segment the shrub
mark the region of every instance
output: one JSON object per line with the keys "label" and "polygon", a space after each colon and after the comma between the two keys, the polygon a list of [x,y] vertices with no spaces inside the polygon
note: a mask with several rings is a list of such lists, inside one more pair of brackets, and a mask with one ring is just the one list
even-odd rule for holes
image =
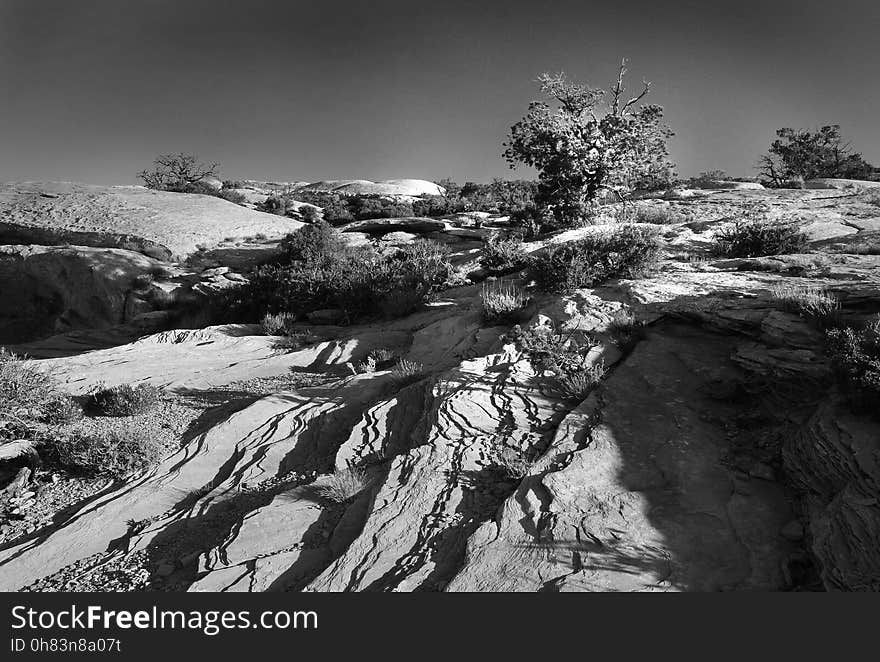
{"label": "shrub", "polygon": [[299,213],[305,223],[318,223],[322,219],[321,212],[318,208],[311,206],[303,206],[299,208]]}
{"label": "shrub", "polygon": [[524,478],[530,472],[531,464],[524,454],[511,448],[504,448],[497,456],[495,463],[507,477],[518,480]]}
{"label": "shrub", "polygon": [[[320,309],[341,309],[349,322],[374,316],[379,312],[389,315],[407,314],[425,301],[430,294],[447,284],[453,272],[447,257],[446,249],[433,242],[421,240],[404,247],[391,255],[380,255],[370,247],[340,248],[334,231],[322,223],[294,232],[286,244],[290,261],[257,267],[249,282],[228,295],[230,315],[259,321],[267,313],[289,312],[299,317]],[[399,301],[391,301],[402,292],[408,293]]]}
{"label": "shrub", "polygon": [[334,503],[341,504],[347,502],[366,488],[368,484],[366,473],[361,468],[348,467],[336,471],[321,482],[317,487],[316,492],[322,498]]}
{"label": "shrub", "polygon": [[525,310],[530,300],[521,289],[513,284],[505,284],[502,280],[488,283],[484,283],[481,294],[482,308],[482,316],[484,323],[491,325],[503,325],[516,323],[522,319]]}
{"label": "shrub", "polygon": [[369,353],[369,357],[373,359],[378,365],[393,360],[396,356],[395,351],[385,348],[378,348],[380,349],[373,350]]}
{"label": "shrub", "polygon": [[67,470],[90,475],[104,475],[119,479],[149,468],[157,464],[162,454],[162,445],[151,433],[136,425],[131,424],[123,427],[115,428],[100,433],[93,433],[76,430],[48,441],[43,447],[45,456],[53,463]]}
{"label": "shrub", "polygon": [[156,406],[159,400],[159,392],[157,388],[148,384],[140,384],[134,387],[128,383],[111,387],[98,389],[88,396],[88,407],[102,415],[109,416],[129,416],[145,412]]}
{"label": "shrub", "polygon": [[49,426],[63,425],[79,418],[82,414],[81,408],[75,400],[60,391],[52,373],[39,370],[25,362],[19,357],[0,348],[0,459],[11,459],[20,455],[34,453],[35,442],[49,434]]}
{"label": "shrub", "polygon": [[860,412],[865,411],[876,417],[880,417],[880,314],[862,328],[847,327],[832,329],[827,332],[829,354],[850,400],[853,409]]}
{"label": "shrub", "polygon": [[391,373],[392,380],[399,386],[404,386],[421,380],[426,374],[424,366],[420,363],[403,358],[400,358]]}
{"label": "shrub", "polygon": [[665,206],[636,206],[634,213],[634,217],[631,222],[664,225],[677,224],[690,222],[694,220],[694,215],[690,212]]}
{"label": "shrub", "polygon": [[600,363],[594,365],[584,366],[574,372],[563,372],[554,376],[552,383],[552,388],[563,399],[580,402],[586,398],[595,386],[599,384],[605,372],[604,364]]}
{"label": "shrub", "polygon": [[266,335],[277,336],[283,336],[290,335],[295,318],[295,316],[286,312],[280,313],[267,313],[263,318],[261,322],[261,328]]}
{"label": "shrub", "polygon": [[343,250],[345,245],[338,233],[330,224],[323,220],[319,220],[311,224],[304,226],[297,231],[287,234],[281,241],[279,246],[284,253],[286,261],[291,262],[295,261],[315,263]]}
{"label": "shrub", "polygon": [[221,198],[230,202],[241,205],[247,202],[247,200],[245,196],[237,191],[225,188],[216,193],[216,195]]}
{"label": "shrub", "polygon": [[216,176],[219,167],[216,163],[208,166],[199,162],[196,156],[184,153],[159,155],[154,161],[153,170],[142,170],[138,175],[148,188],[160,190],[194,193],[207,193],[211,195],[217,195],[216,190],[202,182],[205,178]]}
{"label": "shrub", "polygon": [[52,403],[59,397],[58,388],[52,375],[27,364],[19,357],[0,347],[0,418],[5,414],[26,420],[38,421],[46,416]]}
{"label": "shrub", "polygon": [[349,207],[357,220],[364,220],[380,218],[389,218],[413,216],[414,212],[412,205],[407,202],[400,202],[377,197],[364,197],[350,198]]}
{"label": "shrub", "polygon": [[268,197],[261,203],[255,204],[258,210],[277,215],[292,218],[299,218],[301,213],[296,210],[295,200],[288,195],[283,195],[273,194]]}
{"label": "shrub", "polygon": [[377,367],[377,363],[374,357],[368,355],[363,362],[356,363],[354,369],[355,374],[360,374],[371,373],[375,372]]}
{"label": "shrub", "polygon": [[538,325],[525,330],[515,326],[511,335],[536,369],[541,370],[550,370],[557,373],[564,372],[576,372],[584,366],[586,358],[586,353],[595,343],[590,340],[583,346],[575,339],[573,331],[568,333],[557,331],[553,327],[545,325]]}
{"label": "shrub", "polygon": [[565,292],[598,284],[614,277],[633,277],[639,275],[657,263],[661,248],[659,236],[655,229],[642,226],[623,225],[610,231],[596,233],[574,242],[550,247],[545,255],[535,260],[533,264],[535,279],[540,288],[548,291]]}
{"label": "shrub", "polygon": [[739,221],[730,227],[719,231],[714,243],[714,254],[721,256],[735,258],[755,257],[799,253],[804,249],[807,243],[807,236],[798,229],[796,225],[789,223],[776,223],[763,219]]}
{"label": "shrub", "polygon": [[815,323],[821,328],[826,329],[837,326],[839,317],[839,303],[837,299],[823,290],[813,287],[784,284],[773,288],[772,293],[775,299],[781,303],[784,309],[797,314]]}
{"label": "shrub", "polygon": [[523,249],[522,241],[520,237],[502,238],[496,235],[491,235],[484,245],[480,261],[481,266],[491,275],[501,275],[517,271],[525,267],[528,261],[527,255]]}
{"label": "shrub", "polygon": [[632,313],[627,311],[623,312],[619,312],[612,320],[608,327],[608,331],[613,342],[621,352],[626,353],[630,352],[640,340],[644,338],[645,330],[645,326],[644,322],[636,320]]}
{"label": "shrub", "polygon": [[58,394],[44,404],[41,421],[50,425],[62,425],[70,423],[82,418],[83,414],[82,406],[73,398],[64,394]]}

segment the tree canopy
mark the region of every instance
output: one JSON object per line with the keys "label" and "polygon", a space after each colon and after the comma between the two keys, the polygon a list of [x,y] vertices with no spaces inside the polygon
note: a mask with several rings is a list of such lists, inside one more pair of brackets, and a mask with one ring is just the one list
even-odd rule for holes
{"label": "tree canopy", "polygon": [[624,61],[621,65],[615,85],[608,91],[569,81],[564,74],[542,74],[537,80],[548,101],[531,101],[526,115],[511,127],[503,155],[513,169],[520,163],[534,167],[538,172],[537,205],[551,213],[556,225],[567,227],[583,217],[587,206],[604,190],[616,192],[630,188],[657,188],[667,185],[673,178],[673,167],[668,158],[667,141],[674,133],[662,122],[664,110],[658,105],[641,103],[651,87],[646,81],[641,91],[627,100],[624,96],[623,78],[626,72]]}
{"label": "tree canopy", "polygon": [[804,129],[781,128],[776,131],[777,138],[771,144],[768,154],[761,157],[758,165],[759,171],[765,182],[773,186],[784,186],[790,181],[799,179],[832,178],[864,179],[870,177],[874,168],[862,158],[861,154],[853,151],[849,143],[843,140],[840,133],[840,125],[828,125],[821,127],[817,132]]}

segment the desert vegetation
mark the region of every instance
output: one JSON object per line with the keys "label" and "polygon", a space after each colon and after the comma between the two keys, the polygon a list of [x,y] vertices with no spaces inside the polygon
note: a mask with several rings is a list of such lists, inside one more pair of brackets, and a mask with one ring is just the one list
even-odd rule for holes
{"label": "desert vegetation", "polygon": [[156,406],[159,400],[159,389],[149,384],[140,384],[136,385],[123,384],[115,386],[97,388],[87,397],[87,407],[91,410],[105,416],[130,416],[148,411]]}
{"label": "desert vegetation", "polygon": [[[350,322],[382,314],[393,317],[409,314],[423,304],[431,294],[444,286],[452,276],[452,267],[448,261],[446,249],[432,241],[422,240],[401,247],[392,254],[380,254],[370,247],[345,247],[334,230],[324,221],[304,227],[280,242],[285,255],[274,263],[258,267],[247,284],[233,293],[232,308],[238,316],[246,320],[258,321],[270,316],[285,315],[285,319],[302,318],[318,310],[338,310],[340,321]],[[270,317],[270,322],[281,318]]]}
{"label": "desert vegetation", "polygon": [[26,455],[35,455],[39,445],[51,436],[54,427],[76,420],[82,415],[81,407],[71,398],[62,392],[52,374],[29,365],[21,358],[0,347],[0,460],[7,460]]}
{"label": "desert vegetation", "polygon": [[534,167],[539,173],[535,202],[538,208],[550,213],[542,217],[550,227],[573,227],[585,220],[589,207],[604,190],[618,196],[621,188],[659,188],[667,185],[673,176],[666,143],[672,132],[662,121],[663,109],[656,104],[640,104],[651,88],[647,82],[639,93],[627,100],[623,81],[626,70],[622,63],[616,81],[608,92],[569,81],[564,74],[542,74],[539,78],[541,90],[549,101],[533,101],[525,118],[512,126],[505,146],[504,157],[512,167],[522,164]]}
{"label": "desert vegetation", "polygon": [[105,476],[116,479],[123,479],[156,465],[161,457],[163,446],[151,432],[134,423],[129,423],[122,427],[105,429],[99,433],[85,431],[77,429],[53,437],[44,444],[41,450],[44,457],[54,465],[74,473],[90,476]]}
{"label": "desert vegetation", "polygon": [[528,263],[528,257],[523,248],[522,238],[517,235],[506,237],[498,235],[492,235],[487,240],[480,255],[480,263],[489,275],[505,275],[524,268]]}
{"label": "desert vegetation", "polygon": [[549,247],[545,255],[535,259],[532,266],[536,282],[541,289],[553,292],[564,292],[595,285],[616,277],[633,277],[641,274],[655,265],[660,255],[661,245],[658,233],[652,228],[635,225],[622,225],[610,230],[596,232],[576,241]]}
{"label": "desert vegetation", "polygon": [[772,292],[774,296],[782,305],[784,309],[797,314],[824,329],[829,329],[838,325],[839,319],[840,302],[825,290],[815,287],[799,285],[784,284],[775,287]]}
{"label": "desert vegetation", "polygon": [[368,486],[368,481],[366,473],[363,469],[351,466],[337,470],[325,478],[317,487],[317,493],[319,497],[333,504],[343,504],[351,500]]}
{"label": "desert vegetation", "polygon": [[483,322],[487,325],[509,325],[523,321],[524,314],[529,302],[529,298],[521,288],[514,284],[501,281],[484,282],[481,293],[482,313]]}
{"label": "desert vegetation", "polygon": [[866,412],[877,418],[880,411],[880,316],[876,316],[861,326],[844,326],[832,329],[827,332],[829,352],[838,375],[851,404],[857,412]]}
{"label": "desert vegetation", "polygon": [[817,130],[782,128],[776,131],[777,138],[771,144],[768,154],[761,156],[759,160],[759,172],[765,184],[772,187],[802,186],[805,180],[823,178],[869,179],[875,173],[875,168],[864,160],[841,135],[840,125],[826,125]]}
{"label": "desert vegetation", "polygon": [[[82,419],[83,409],[76,400],[65,394],[52,373],[36,369],[18,357],[0,349],[0,435],[0,460],[7,461],[23,458],[36,466],[43,464],[69,472],[90,476],[104,476],[120,479],[155,465],[161,457],[163,445],[152,432],[133,422],[99,430],[80,427],[77,423]],[[143,385],[135,388],[125,386],[100,390],[90,396],[87,409],[94,407],[107,416],[128,416],[145,411],[154,405],[157,397],[155,388]]]}
{"label": "desert vegetation", "polygon": [[752,218],[735,222],[732,226],[720,230],[716,237],[713,249],[716,255],[733,258],[745,258],[799,253],[803,251],[807,243],[807,237],[795,223],[776,222],[761,218]]}

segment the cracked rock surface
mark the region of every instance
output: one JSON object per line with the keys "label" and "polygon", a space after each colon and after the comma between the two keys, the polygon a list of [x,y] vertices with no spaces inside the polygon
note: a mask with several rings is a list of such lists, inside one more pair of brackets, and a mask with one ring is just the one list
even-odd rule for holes
{"label": "cracked rock surface", "polygon": [[[618,591],[877,590],[880,567],[880,425],[843,407],[819,333],[804,319],[780,306],[771,292],[780,283],[823,287],[840,298],[842,318],[856,322],[880,311],[878,256],[844,252],[853,242],[870,240],[872,207],[836,189],[784,192],[742,190],[713,193],[673,203],[707,222],[663,225],[668,251],[657,273],[560,296],[536,295],[529,325],[549,323],[595,340],[587,361],[605,366],[604,378],[581,402],[562,401],[502,328],[482,326],[478,285],[446,290],[424,311],[395,322],[349,327],[310,327],[307,343],[289,348],[245,325],[165,332],[136,342],[42,362],[59,372],[71,393],[84,393],[95,383],[150,382],[182,397],[213,394],[219,405],[202,416],[200,432],[151,471],[127,483],[111,485],[55,525],[0,546],[0,590],[74,590],[112,581],[112,590],[273,591]],[[809,254],[745,260],[683,259],[678,250],[701,251],[720,227],[757,198],[779,213],[799,213],[812,235]],[[379,347],[422,364],[422,376],[403,385],[387,368],[359,374],[351,367]],[[328,474],[353,465],[363,468],[366,487],[345,502],[329,502],[318,489]],[[610,325],[622,310],[646,324],[644,336],[630,349],[614,345]],[[323,379],[303,385],[276,381],[296,372],[320,373]],[[517,475],[503,458],[523,458],[526,468]],[[251,378],[263,386],[224,389]]]}

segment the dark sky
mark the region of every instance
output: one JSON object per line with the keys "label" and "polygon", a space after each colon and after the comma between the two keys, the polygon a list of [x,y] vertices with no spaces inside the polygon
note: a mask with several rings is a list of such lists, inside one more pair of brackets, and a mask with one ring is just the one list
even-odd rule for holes
{"label": "dark sky", "polygon": [[511,172],[500,157],[504,135],[538,93],[534,80],[541,71],[559,71],[596,86],[607,86],[621,57],[629,58],[630,88],[637,88],[643,77],[654,82],[653,101],[665,107],[667,120],[677,134],[670,148],[683,176],[715,168],[746,176],[779,127],[841,123],[844,133],[869,161],[880,163],[880,0],[738,0],[722,3],[707,0],[450,1],[373,1],[155,0],[0,0],[0,181],[56,179],[101,183],[135,183],[136,173],[162,152],[187,151],[222,164],[223,177],[285,180],[417,178],[485,181],[493,177],[531,176],[527,170]]}

